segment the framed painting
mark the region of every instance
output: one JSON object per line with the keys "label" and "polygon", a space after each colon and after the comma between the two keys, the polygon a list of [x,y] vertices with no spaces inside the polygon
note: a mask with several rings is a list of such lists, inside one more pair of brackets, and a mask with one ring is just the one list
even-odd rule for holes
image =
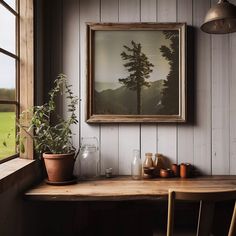
{"label": "framed painting", "polygon": [[87,123],[128,123],[133,122],[140,123],[147,122],[151,123],[160,122],[186,122],[186,70],[185,66],[186,52],[186,23],[115,23],[87,23],[87,40],[88,46],[87,51],[88,65],[87,72],[88,76],[87,93]]}

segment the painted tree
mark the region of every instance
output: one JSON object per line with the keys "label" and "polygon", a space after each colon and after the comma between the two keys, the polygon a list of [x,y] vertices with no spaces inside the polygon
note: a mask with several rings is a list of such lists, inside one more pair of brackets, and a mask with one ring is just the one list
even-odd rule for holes
{"label": "painted tree", "polygon": [[170,42],[170,46],[168,47],[163,45],[160,49],[161,52],[163,57],[167,60],[170,66],[170,71],[168,75],[167,74],[167,78],[164,82],[164,88],[162,94],[162,103],[163,107],[160,111],[160,113],[165,114],[173,115],[174,114],[178,114],[179,110],[179,56],[179,36],[177,31],[165,31],[164,34],[166,39],[171,41]]}
{"label": "painted tree", "polygon": [[150,69],[155,66],[153,64],[149,62],[148,58],[141,50],[142,48],[140,43],[136,43],[133,41],[131,41],[131,47],[124,45],[124,47],[126,50],[121,53],[121,56],[124,61],[128,61],[124,64],[124,67],[128,69],[129,75],[125,78],[120,78],[119,81],[122,84],[126,86],[129,90],[136,91],[137,107],[137,114],[141,114],[142,108],[141,99],[141,95],[142,87],[150,87],[150,83],[145,80],[150,78],[150,73],[154,70]]}

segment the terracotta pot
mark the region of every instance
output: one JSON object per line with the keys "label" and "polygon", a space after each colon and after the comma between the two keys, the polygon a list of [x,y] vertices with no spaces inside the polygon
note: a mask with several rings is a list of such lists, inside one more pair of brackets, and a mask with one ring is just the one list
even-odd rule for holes
{"label": "terracotta pot", "polygon": [[180,166],[177,164],[172,164],[171,168],[175,177],[179,177],[180,175]]}
{"label": "terracotta pot", "polygon": [[161,169],[160,172],[160,177],[165,178],[169,178],[173,176],[173,171],[170,169]]}
{"label": "terracotta pot", "polygon": [[183,178],[187,178],[191,177],[191,164],[187,163],[182,163],[180,166],[180,177]]}
{"label": "terracotta pot", "polygon": [[73,176],[74,160],[75,153],[65,154],[57,154],[47,153],[43,153],[43,156],[46,169],[48,177],[48,180],[52,182],[62,182],[66,181],[71,180]]}

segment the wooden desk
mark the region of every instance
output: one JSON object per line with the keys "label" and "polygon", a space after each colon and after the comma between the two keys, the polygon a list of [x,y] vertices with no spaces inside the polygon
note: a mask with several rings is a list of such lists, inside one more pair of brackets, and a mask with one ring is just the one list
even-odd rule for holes
{"label": "wooden desk", "polygon": [[169,188],[175,188],[187,190],[187,189],[202,190],[208,191],[236,189],[236,176],[208,176],[206,177],[202,177],[187,179],[174,178],[166,179],[160,179],[162,178],[147,180],[132,180],[131,177],[120,177],[109,179],[103,179],[87,181],[79,181],[76,184],[64,186],[56,186],[48,185],[43,182],[25,193],[25,198],[29,200],[48,201],[111,201],[134,200],[151,200],[164,199],[167,197]]}

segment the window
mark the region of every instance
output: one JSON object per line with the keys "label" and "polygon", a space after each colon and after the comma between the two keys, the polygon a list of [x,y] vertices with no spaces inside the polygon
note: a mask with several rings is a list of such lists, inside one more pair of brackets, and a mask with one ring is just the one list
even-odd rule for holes
{"label": "window", "polygon": [[[16,119],[21,111],[26,109],[33,105],[33,0],[0,0],[0,162],[18,156],[15,143],[16,125]],[[32,144],[28,141],[26,145],[27,150],[24,155],[31,158],[32,156]]]}
{"label": "window", "polygon": [[[19,56],[19,51],[17,42],[19,37],[17,29],[19,19],[17,11],[18,0],[9,0],[7,1],[1,1],[0,8],[0,146],[1,144],[0,153],[0,161],[4,158],[12,156],[16,153],[15,140],[16,126],[15,122],[17,115],[19,112],[19,101],[18,84],[19,76],[18,72]],[[3,145],[4,140],[6,142],[6,146]]]}

